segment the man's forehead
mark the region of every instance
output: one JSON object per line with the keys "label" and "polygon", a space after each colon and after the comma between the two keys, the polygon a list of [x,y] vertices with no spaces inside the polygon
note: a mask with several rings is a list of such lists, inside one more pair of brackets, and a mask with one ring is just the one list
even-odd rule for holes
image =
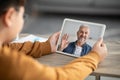
{"label": "man's forehead", "polygon": [[89,27],[87,26],[82,26],[78,29],[80,30],[84,30],[82,29],[89,31]]}

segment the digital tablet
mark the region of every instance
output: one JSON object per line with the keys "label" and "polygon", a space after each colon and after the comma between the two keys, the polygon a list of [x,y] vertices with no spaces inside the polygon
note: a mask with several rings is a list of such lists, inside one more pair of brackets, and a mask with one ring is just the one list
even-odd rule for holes
{"label": "digital tablet", "polygon": [[[57,52],[60,53],[67,55],[73,56],[76,57],[80,57],[82,52],[88,49],[87,48],[87,47],[86,48],[85,50],[83,46],[84,46],[90,46],[92,48],[94,44],[98,39],[102,37],[103,39],[106,27],[106,25],[104,24],[97,23],[85,21],[77,20],[73,19],[65,18],[62,25],[61,29],[60,34],[57,45]],[[61,48],[61,44],[62,46],[64,42],[63,43],[64,39],[62,39],[66,36],[64,35],[67,35],[67,39],[66,44],[67,44],[66,46]],[[79,44],[84,44],[80,46],[82,47],[79,47]],[[67,51],[64,50],[67,48]],[[74,48],[76,49],[72,49],[72,47]],[[79,53],[81,54],[76,54]],[[78,43],[79,42],[81,43]]]}

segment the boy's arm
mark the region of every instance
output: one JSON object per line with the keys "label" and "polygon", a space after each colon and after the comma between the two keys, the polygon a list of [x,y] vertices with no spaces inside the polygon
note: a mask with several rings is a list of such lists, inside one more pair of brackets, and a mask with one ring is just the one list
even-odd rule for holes
{"label": "boy's arm", "polygon": [[21,53],[16,53],[18,52],[11,50],[6,49],[8,48],[3,48],[5,49],[1,51],[0,58],[0,64],[1,62],[0,71],[0,79],[3,80],[84,80],[90,73],[96,69],[98,64],[100,60],[100,58],[97,54],[96,52],[91,52],[87,55],[85,56],[74,60],[68,64],[64,66],[60,67],[52,67],[46,66],[41,64],[35,60],[32,59],[32,58]]}
{"label": "boy's arm", "polygon": [[[61,69],[60,68],[61,72],[60,70],[59,74],[64,73],[62,74],[67,74],[67,75],[66,79],[71,80],[83,80],[91,73],[96,69],[99,62],[100,62],[100,58],[98,54],[96,52],[92,51],[90,53],[85,56],[79,58],[74,60],[67,65],[65,66]],[[72,77],[69,76],[70,74],[71,76]]]}
{"label": "boy's arm", "polygon": [[58,33],[55,33],[49,37],[49,39],[45,42],[39,42],[37,41],[33,43],[32,42],[18,43],[10,43],[6,45],[2,45],[5,46],[7,46],[11,48],[24,53],[31,56],[36,57],[41,57],[39,56],[44,55],[54,52],[56,52],[57,48],[56,50],[57,44],[57,43],[60,32],[56,32]]}
{"label": "boy's arm", "polygon": [[107,54],[107,49],[104,43],[101,42],[103,42],[101,38],[99,41],[97,41],[93,47],[92,51],[90,52],[86,55],[80,58],[78,58],[74,60],[68,64],[64,66],[60,67],[51,67],[43,65],[38,62],[32,58],[24,54],[13,50],[6,47],[4,47],[1,49],[0,50],[0,80],[81,80],[85,79],[88,75],[96,69],[99,62],[103,60]]}
{"label": "boy's arm", "polygon": [[39,42],[37,41],[33,43],[34,42],[31,42],[27,41],[29,42],[19,43],[11,43],[3,45],[3,46],[7,46],[14,50],[15,50],[25,53],[27,55],[29,55],[33,57],[39,57],[43,55],[45,55],[51,53],[51,49],[49,41],[43,42]]}

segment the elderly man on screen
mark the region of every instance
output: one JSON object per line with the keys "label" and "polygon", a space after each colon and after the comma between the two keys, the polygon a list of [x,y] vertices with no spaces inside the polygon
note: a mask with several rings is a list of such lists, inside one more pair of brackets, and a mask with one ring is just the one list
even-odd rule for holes
{"label": "elderly man on screen", "polygon": [[86,54],[90,51],[91,51],[91,46],[88,44],[86,42],[89,37],[90,31],[89,26],[85,25],[81,25],[79,28],[79,30],[77,32],[77,40],[73,42],[68,43],[70,42],[68,41],[69,35],[68,34],[64,34],[61,41],[60,49],[58,50],[68,53],[73,54],[77,56],[82,56]]}

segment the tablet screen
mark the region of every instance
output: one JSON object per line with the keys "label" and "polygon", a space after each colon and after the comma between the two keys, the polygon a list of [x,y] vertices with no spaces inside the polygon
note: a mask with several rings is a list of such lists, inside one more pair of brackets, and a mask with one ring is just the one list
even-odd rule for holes
{"label": "tablet screen", "polygon": [[63,24],[61,30],[61,31],[57,45],[57,52],[64,54],[73,56],[78,57],[82,56],[86,54],[90,51],[94,44],[99,38],[104,36],[105,28],[106,30],[106,25],[104,24],[97,23],[85,21],[78,20],[65,18],[63,22]]}

